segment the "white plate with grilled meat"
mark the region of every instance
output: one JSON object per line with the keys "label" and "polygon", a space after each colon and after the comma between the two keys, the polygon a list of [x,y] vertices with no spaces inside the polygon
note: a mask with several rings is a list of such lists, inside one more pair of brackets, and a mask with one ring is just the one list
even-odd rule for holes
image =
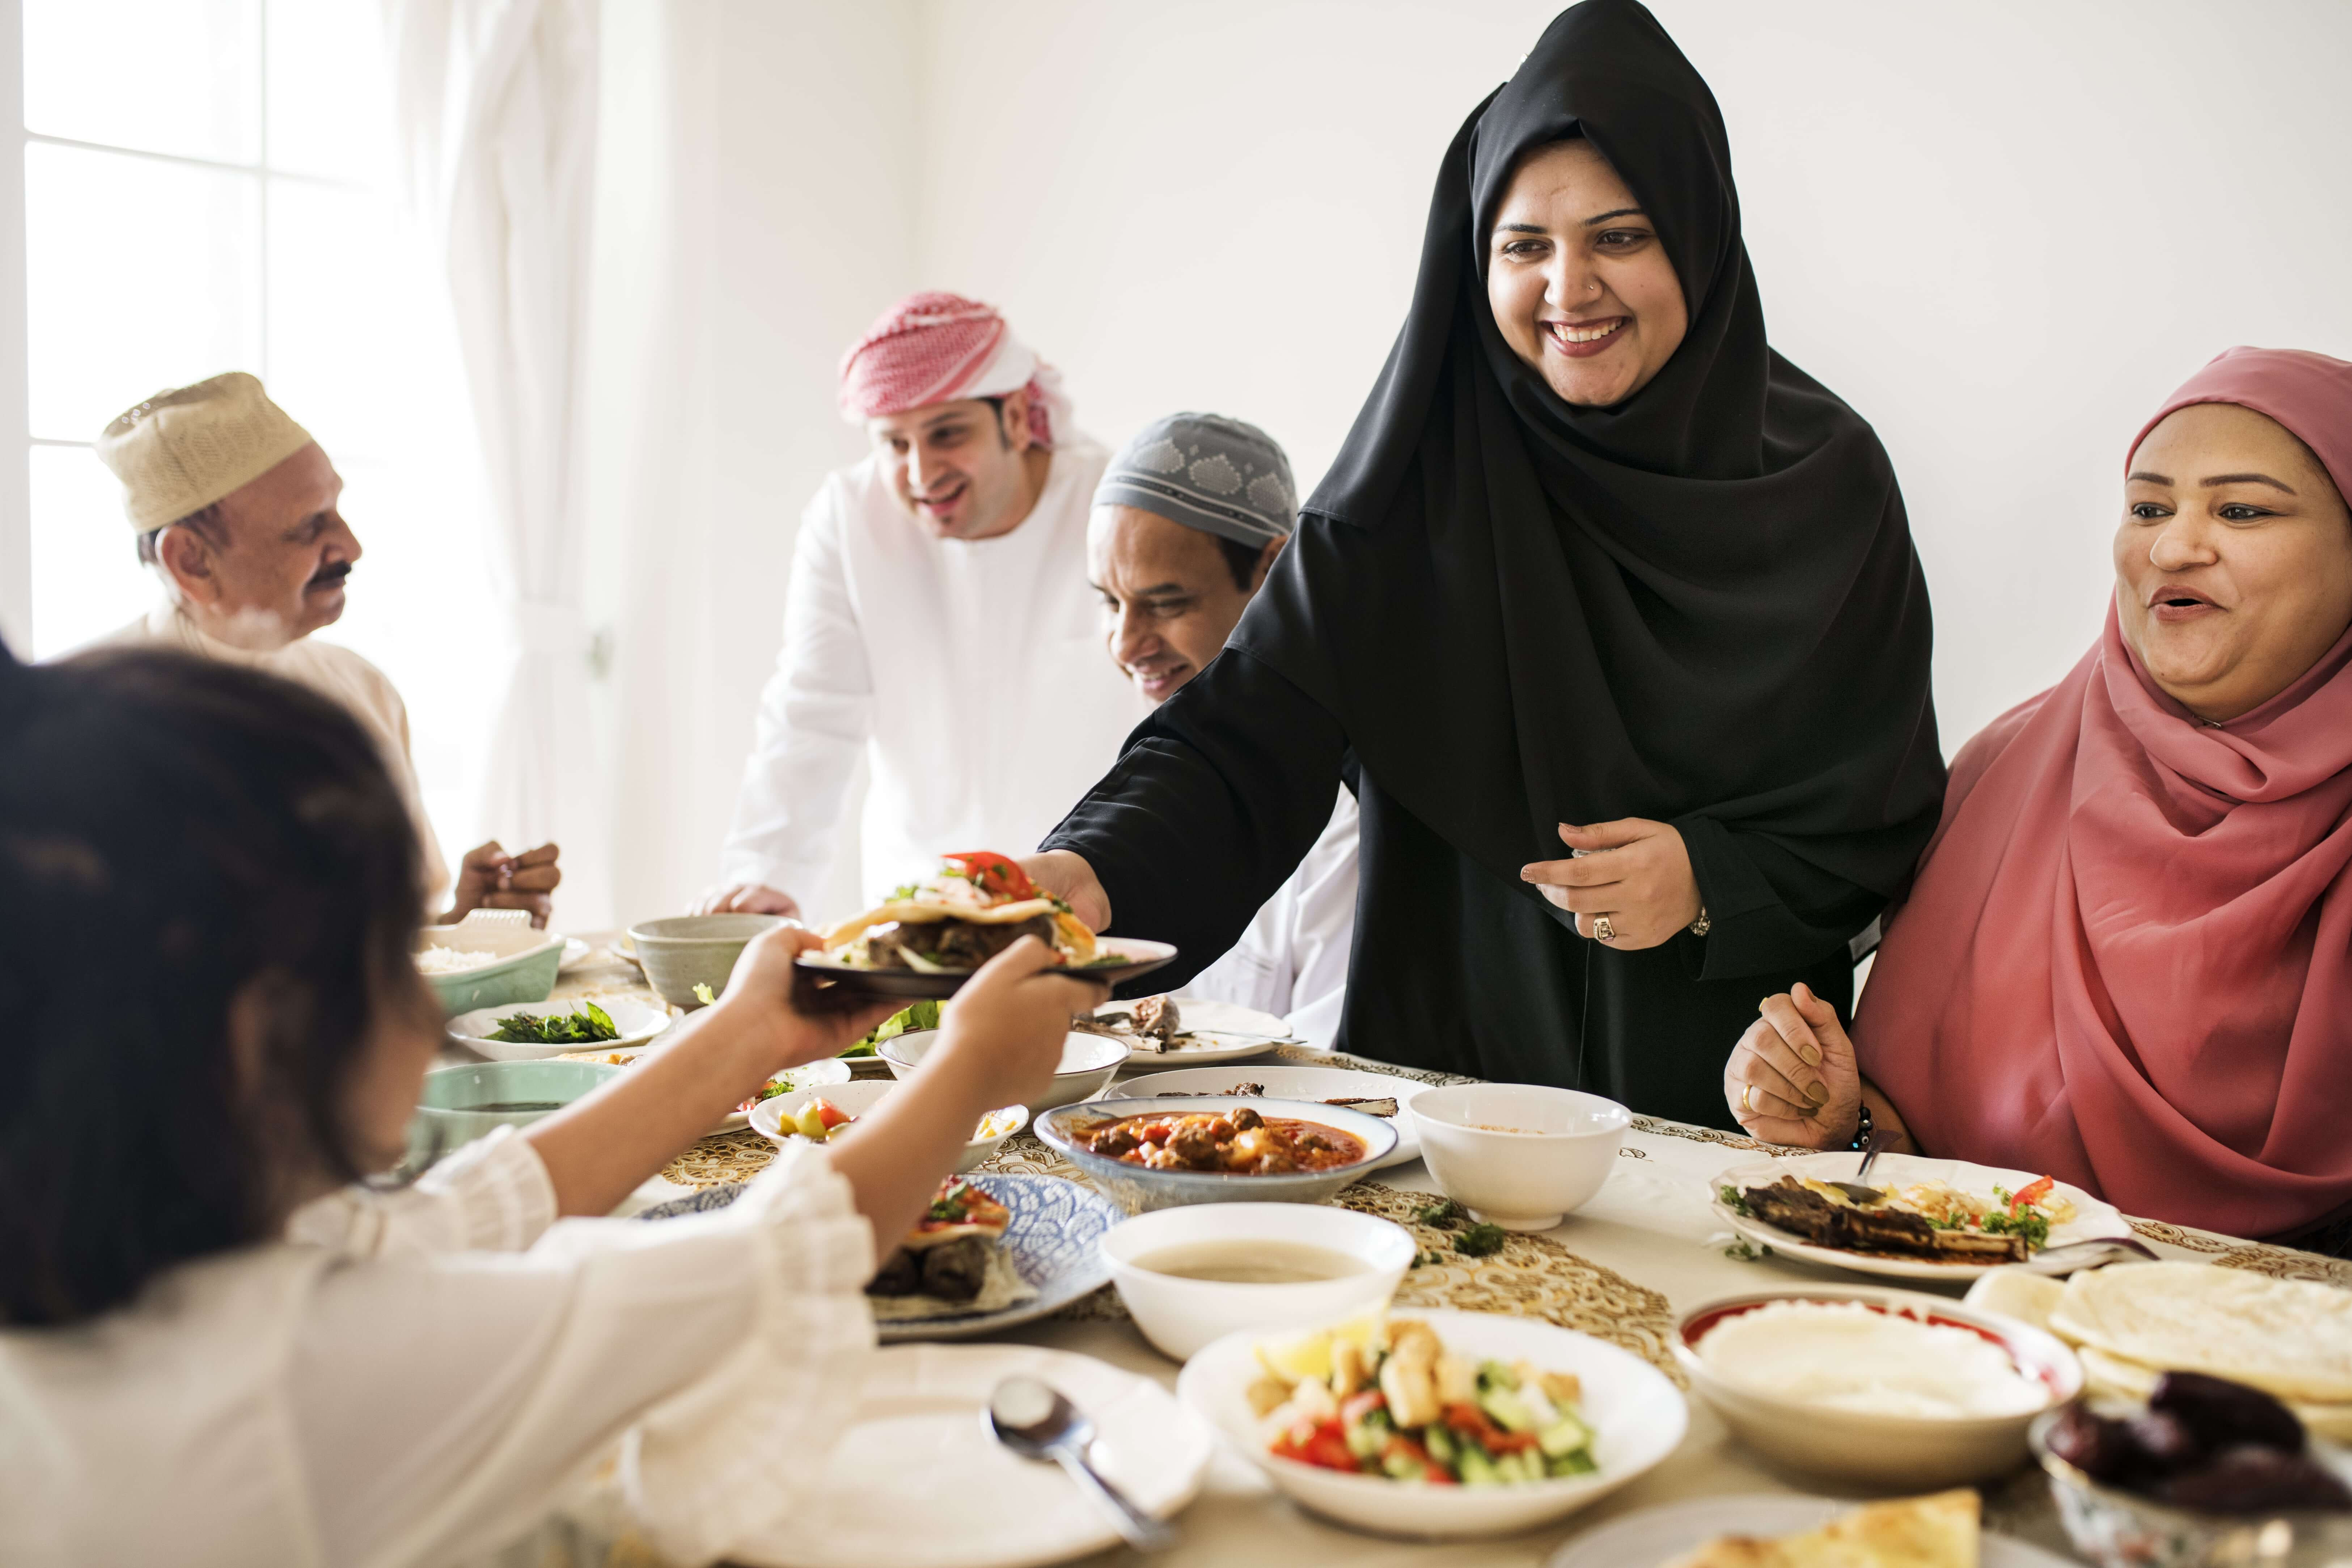
{"label": "white plate with grilled meat", "polygon": [[[1710,1182],[1708,1194],[1715,1215],[1749,1243],[1789,1257],[1862,1273],[1914,1279],[1970,1280],[2011,1259],[1989,1254],[1929,1256],[1875,1247],[1826,1245],[1757,1214],[1745,1196],[1737,1205],[1725,1194],[1727,1187],[1738,1195],[1790,1179],[1830,1206],[1854,1207],[1820,1186],[1853,1178],[1861,1157],[1850,1150],[1745,1163],[1722,1171]],[[1897,1210],[1917,1210],[1923,1203],[1929,1228],[1946,1228],[1937,1222],[1949,1216],[1934,1201],[1939,1188],[1982,1205],[1998,1205],[2000,1194],[2024,1194],[2042,1178],[2040,1173],[1986,1166],[1961,1161],[1889,1153],[1881,1156],[1867,1185],[1891,1191]],[[2047,1237],[2030,1250],[2133,1234],[2121,1212],[2078,1188],[2053,1181],[2039,1205],[2049,1220]]]}
{"label": "white plate with grilled meat", "polygon": [[1384,1119],[1393,1126],[1399,1140],[1396,1149],[1370,1168],[1377,1170],[1401,1164],[1421,1157],[1417,1129],[1405,1100],[1408,1096],[1424,1086],[1416,1081],[1383,1074],[1344,1068],[1268,1064],[1253,1066],[1196,1067],[1138,1076],[1116,1086],[1107,1098],[1141,1099],[1202,1095],[1240,1095],[1291,1100],[1335,1103]]}
{"label": "white plate with grilled meat", "polygon": [[[1097,1008],[1097,1017],[1118,1029],[1121,1038],[1129,1040],[1137,1065],[1159,1063],[1172,1068],[1210,1065],[1262,1056],[1278,1044],[1297,1043],[1282,1017],[1234,1004],[1178,995],[1111,1001]],[[1163,1042],[1153,1031],[1134,1031],[1120,1017],[1150,1016],[1148,1007],[1139,1016],[1141,1005],[1172,1002],[1177,1009],[1176,1036]]]}

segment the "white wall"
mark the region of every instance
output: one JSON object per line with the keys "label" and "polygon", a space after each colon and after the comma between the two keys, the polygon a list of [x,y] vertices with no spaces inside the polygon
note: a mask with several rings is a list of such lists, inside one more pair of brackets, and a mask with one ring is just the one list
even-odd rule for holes
{"label": "white wall", "polygon": [[[1287,445],[1305,486],[1326,467],[1389,346],[1407,300],[1435,163],[1465,112],[1511,70],[1557,8],[1548,0],[912,0],[761,5],[744,0],[672,0],[659,9],[688,58],[670,60],[671,174],[685,175],[667,236],[681,288],[671,384],[629,386],[695,442],[655,462],[629,510],[632,595],[661,605],[662,647],[624,641],[625,751],[633,767],[624,916],[698,886],[713,868],[757,686],[772,658],[790,528],[820,468],[859,449],[830,409],[834,359],[875,312],[908,287],[947,287],[992,300],[1068,378],[1082,423],[1111,441],[1171,408],[1209,407],[1261,422]],[[1655,0],[1655,8],[1723,101],[1773,342],[1875,423],[1900,472],[1937,604],[1937,694],[1948,750],[2009,704],[2057,679],[2088,643],[2103,610],[2121,446],[2163,394],[2218,349],[2244,342],[2352,353],[2351,96],[2352,8],[2335,0],[2189,5],[2181,0],[1981,0],[1964,7],[1894,6],[1870,0]]]}

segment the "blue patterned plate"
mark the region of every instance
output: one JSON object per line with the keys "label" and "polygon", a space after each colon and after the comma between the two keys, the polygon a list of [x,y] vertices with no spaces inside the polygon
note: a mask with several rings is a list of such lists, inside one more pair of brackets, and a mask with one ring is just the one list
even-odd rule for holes
{"label": "blue patterned plate", "polygon": [[[1097,1244],[1104,1232],[1128,1216],[1117,1205],[1090,1189],[1063,1179],[1043,1175],[988,1173],[966,1177],[1008,1208],[1012,1215],[1003,1243],[1022,1278],[1038,1289],[1038,1296],[993,1312],[877,1324],[881,1343],[975,1337],[1042,1318],[1108,1283],[1110,1276]],[[651,1220],[718,1209],[731,1204],[743,1189],[742,1183],[711,1187],[646,1208],[636,1217]]]}

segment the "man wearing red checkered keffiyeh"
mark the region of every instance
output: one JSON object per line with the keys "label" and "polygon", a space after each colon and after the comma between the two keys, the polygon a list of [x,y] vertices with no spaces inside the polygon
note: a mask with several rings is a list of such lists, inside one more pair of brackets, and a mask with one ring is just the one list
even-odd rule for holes
{"label": "man wearing red checkered keffiyeh", "polygon": [[[1108,455],[1076,427],[1057,374],[1016,338],[995,308],[950,293],[928,290],[894,304],[842,357],[838,396],[845,417],[864,426],[873,449],[862,462],[829,476],[807,510],[797,540],[779,668],[765,690],[717,887],[697,907],[795,915],[830,871],[843,904],[933,871],[939,854],[978,847],[1025,853],[1107,766],[1144,708],[1126,682],[1104,668],[1093,640],[1100,610],[1085,572],[1088,504]],[[851,780],[862,757],[872,770],[862,838],[851,861],[836,843]]]}

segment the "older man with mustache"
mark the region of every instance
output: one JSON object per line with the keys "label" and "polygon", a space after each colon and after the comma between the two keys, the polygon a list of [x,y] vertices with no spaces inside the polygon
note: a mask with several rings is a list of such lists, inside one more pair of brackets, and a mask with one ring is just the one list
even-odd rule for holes
{"label": "older man with mustache", "polygon": [[[406,710],[391,680],[357,653],[311,637],[344,612],[346,580],[363,551],[338,507],[343,483],[320,446],[268,396],[257,377],[236,371],[157,394],[110,422],[97,442],[97,454],[122,483],[140,561],[162,578],[167,596],[152,613],[100,641],[105,644],[160,644],[207,658],[246,664],[310,687],[347,708],[376,737],[417,827],[428,900],[436,901],[451,881],[419,797],[410,751]],[[526,910],[543,927],[561,873],[552,843],[514,856],[492,840],[464,855],[445,923],[478,908]]]}

